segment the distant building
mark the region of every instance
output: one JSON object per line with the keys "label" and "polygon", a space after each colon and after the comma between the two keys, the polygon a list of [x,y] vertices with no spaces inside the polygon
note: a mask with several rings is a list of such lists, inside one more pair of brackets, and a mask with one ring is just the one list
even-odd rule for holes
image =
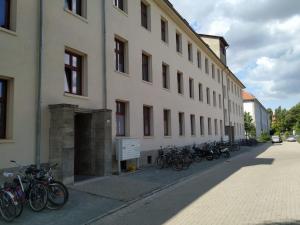
{"label": "distant building", "polygon": [[270,119],[269,114],[267,110],[260,102],[256,97],[249,93],[245,91],[243,91],[243,100],[244,112],[249,112],[252,117],[253,118],[256,129],[256,136],[258,137],[260,136],[262,132],[269,132],[270,130]]}

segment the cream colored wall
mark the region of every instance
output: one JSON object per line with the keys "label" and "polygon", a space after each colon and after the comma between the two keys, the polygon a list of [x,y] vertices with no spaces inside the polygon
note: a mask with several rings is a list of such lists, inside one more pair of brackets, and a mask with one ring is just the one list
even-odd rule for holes
{"label": "cream colored wall", "polygon": [[201,37],[205,43],[207,43],[214,53],[220,58],[220,43],[219,39],[213,38]]}
{"label": "cream colored wall", "polygon": [[18,1],[13,10],[17,12],[15,32],[10,31],[0,28],[0,78],[9,78],[12,85],[10,92],[12,95],[8,103],[11,110],[8,111],[9,135],[8,139],[4,140],[0,140],[0,168],[6,168],[12,166],[9,160],[16,160],[22,164],[29,164],[34,162],[35,144],[35,137],[36,89],[36,83],[37,67],[38,63],[37,46],[38,41],[37,36],[37,28],[38,6],[35,0],[28,0],[26,1]]}

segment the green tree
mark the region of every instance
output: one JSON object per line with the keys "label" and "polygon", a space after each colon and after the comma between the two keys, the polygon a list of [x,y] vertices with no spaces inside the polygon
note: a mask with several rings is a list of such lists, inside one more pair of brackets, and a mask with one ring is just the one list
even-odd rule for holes
{"label": "green tree", "polygon": [[287,122],[287,117],[286,119],[287,114],[287,110],[286,109],[282,109],[280,105],[276,110],[275,108],[275,120],[272,125],[272,127],[275,131],[277,133],[282,133],[289,129]]}
{"label": "green tree", "polygon": [[255,137],[256,135],[256,130],[255,126],[253,122],[253,119],[249,112],[245,112],[244,115],[244,126],[246,134],[247,139],[249,137]]}

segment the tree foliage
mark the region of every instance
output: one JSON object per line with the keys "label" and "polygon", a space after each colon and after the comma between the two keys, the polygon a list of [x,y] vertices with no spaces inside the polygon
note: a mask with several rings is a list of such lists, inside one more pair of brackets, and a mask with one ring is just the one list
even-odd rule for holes
{"label": "tree foliage", "polygon": [[248,137],[252,138],[256,137],[256,130],[255,126],[253,122],[253,119],[249,112],[245,112],[244,115],[244,126],[246,134],[247,139]]}

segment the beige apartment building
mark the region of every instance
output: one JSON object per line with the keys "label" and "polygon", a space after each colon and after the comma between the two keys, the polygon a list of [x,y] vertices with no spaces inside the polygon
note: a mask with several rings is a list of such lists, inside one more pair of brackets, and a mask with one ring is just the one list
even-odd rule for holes
{"label": "beige apartment building", "polygon": [[[72,183],[79,177],[105,176],[117,171],[116,144],[120,139],[131,139],[138,140],[141,152],[139,161],[142,166],[154,163],[157,151],[162,146],[173,145],[180,146],[227,139],[236,140],[244,137],[243,124],[243,103],[240,91],[245,87],[226,65],[226,49],[228,45],[223,37],[197,34],[177,12],[168,1],[154,0],[112,0],[100,1],[74,0],[36,1],[0,0],[0,37],[0,168],[12,167],[8,160],[13,159],[24,165],[35,163],[58,163],[57,175],[66,183]],[[128,166],[124,160],[122,167]]]}

